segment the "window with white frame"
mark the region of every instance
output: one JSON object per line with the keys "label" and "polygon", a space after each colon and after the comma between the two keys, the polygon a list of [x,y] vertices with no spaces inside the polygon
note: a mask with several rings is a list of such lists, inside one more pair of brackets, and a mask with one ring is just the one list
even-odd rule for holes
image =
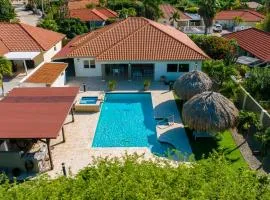
{"label": "window with white frame", "polygon": [[84,60],[83,63],[85,69],[90,68],[90,61],[88,60]]}
{"label": "window with white frame", "polygon": [[90,60],[90,68],[96,68],[95,64],[95,60]]}

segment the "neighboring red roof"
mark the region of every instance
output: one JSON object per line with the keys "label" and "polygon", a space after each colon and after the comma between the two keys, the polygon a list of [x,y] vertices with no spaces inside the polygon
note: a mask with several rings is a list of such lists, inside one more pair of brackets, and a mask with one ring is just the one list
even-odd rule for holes
{"label": "neighboring red roof", "polygon": [[235,17],[240,17],[246,22],[258,22],[264,19],[265,16],[255,11],[251,10],[229,10],[225,11],[222,11],[216,14],[215,20],[234,20]]}
{"label": "neighboring red roof", "polygon": [[79,0],[77,1],[69,1],[68,4],[68,10],[78,9],[82,9],[86,8],[86,7],[88,4],[99,5],[99,0]]}
{"label": "neighboring red roof", "polygon": [[1,112],[0,119],[0,139],[18,139],[20,138],[25,139],[29,138],[36,139],[55,138],[57,137],[74,102],[79,89],[78,87],[66,87],[56,88],[58,87],[48,88],[45,87],[41,88],[14,88],[0,103],[0,108]]}
{"label": "neighboring red roof", "polygon": [[130,17],[122,21],[114,23],[81,36],[75,38],[69,43],[56,55],[54,59],[84,57],[94,57],[97,61],[134,60],[138,61],[139,60],[143,61],[150,60],[203,60],[209,57],[186,35],[174,28],[140,17]]}
{"label": "neighboring red roof", "polygon": [[180,16],[180,20],[189,20],[192,18],[188,16],[184,14],[184,13],[177,9],[173,6],[169,4],[161,4],[160,6],[160,10],[161,10],[163,14],[163,18],[168,19],[168,20],[172,17],[173,13],[178,12]]}
{"label": "neighboring red roof", "polygon": [[30,83],[43,83],[48,84],[50,85],[54,83],[63,71],[67,68],[68,64],[66,63],[45,63],[36,71],[29,77],[25,80],[25,82]]}
{"label": "neighboring red roof", "polygon": [[69,17],[74,18],[78,18],[82,21],[105,21],[110,18],[115,18],[117,17],[117,13],[106,8],[99,8],[91,9],[83,8],[85,9],[80,9],[70,10],[69,13]]}
{"label": "neighboring red roof", "polygon": [[228,39],[235,39],[240,47],[245,50],[262,60],[268,62],[270,61],[270,33],[265,32],[261,30],[259,30],[255,28],[252,28],[248,29],[232,33],[222,36]]}
{"label": "neighboring red roof", "polygon": [[55,44],[62,40],[65,36],[65,35],[48,30],[28,25],[20,23],[0,23],[0,40],[3,44],[0,44],[0,54],[1,56],[1,52],[5,51],[12,52],[19,52],[26,51],[24,52],[41,51],[46,51],[53,47]]}

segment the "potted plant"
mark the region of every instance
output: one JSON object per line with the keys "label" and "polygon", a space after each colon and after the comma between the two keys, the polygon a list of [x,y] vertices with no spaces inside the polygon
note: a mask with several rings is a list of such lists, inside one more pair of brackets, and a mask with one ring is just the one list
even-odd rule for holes
{"label": "potted plant", "polygon": [[144,89],[145,91],[148,90],[151,84],[151,81],[149,80],[145,80],[144,83]]}
{"label": "potted plant", "polygon": [[108,83],[108,89],[111,91],[115,90],[116,86],[116,81],[114,80],[110,80]]}

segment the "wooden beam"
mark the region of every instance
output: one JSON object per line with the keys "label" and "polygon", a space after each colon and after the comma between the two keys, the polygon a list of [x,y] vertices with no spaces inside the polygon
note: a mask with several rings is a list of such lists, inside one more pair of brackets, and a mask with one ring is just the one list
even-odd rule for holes
{"label": "wooden beam", "polygon": [[62,143],[66,142],[65,141],[65,136],[64,127],[62,127],[62,135],[63,139]]}
{"label": "wooden beam", "polygon": [[50,145],[50,139],[46,139],[47,146],[49,158],[50,164],[50,168],[52,171],[54,167],[53,164],[52,157]]}

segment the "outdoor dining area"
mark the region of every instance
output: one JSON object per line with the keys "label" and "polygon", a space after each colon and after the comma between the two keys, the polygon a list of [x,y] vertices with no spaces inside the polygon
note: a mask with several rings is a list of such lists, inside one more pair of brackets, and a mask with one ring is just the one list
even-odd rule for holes
{"label": "outdoor dining area", "polygon": [[23,178],[32,174],[43,172],[47,170],[52,170],[54,166],[52,160],[51,147],[52,149],[51,139],[57,139],[61,133],[61,143],[65,142],[65,133],[64,126],[69,115],[71,115],[71,123],[74,122],[73,106],[74,106],[75,99],[79,91],[79,87],[68,87],[38,88],[14,88],[4,99],[0,101],[0,108],[1,112],[0,119],[0,172],[2,171],[13,176],[19,177],[20,175]]}

